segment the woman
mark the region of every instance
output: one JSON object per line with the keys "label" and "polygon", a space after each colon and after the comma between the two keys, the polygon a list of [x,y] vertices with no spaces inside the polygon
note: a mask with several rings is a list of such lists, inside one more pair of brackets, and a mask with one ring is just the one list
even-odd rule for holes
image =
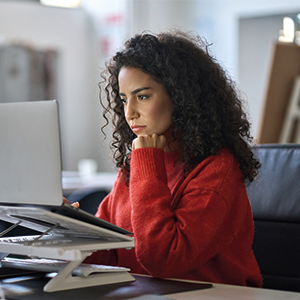
{"label": "woman", "polygon": [[107,95],[104,116],[108,122],[108,115],[112,114],[114,127],[113,138],[114,158],[119,169],[118,177],[111,192],[101,203],[96,216],[122,227],[134,233],[136,247],[131,250],[98,251],[89,257],[85,262],[118,265],[130,268],[133,273],[146,274],[156,277],[168,277],[260,287],[262,283],[260,272],[252,251],[253,223],[251,210],[245,187],[245,181],[254,181],[260,163],[254,158],[249,145],[251,138],[249,130],[250,125],[243,110],[241,101],[233,83],[211,55],[200,38],[178,33],[170,33],[137,35],[125,43],[125,48],[114,56],[108,65],[108,82],[105,90]]}

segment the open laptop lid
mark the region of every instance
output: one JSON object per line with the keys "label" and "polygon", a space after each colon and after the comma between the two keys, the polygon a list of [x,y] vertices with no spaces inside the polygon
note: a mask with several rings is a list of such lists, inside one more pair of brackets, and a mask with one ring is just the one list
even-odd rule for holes
{"label": "open laptop lid", "polygon": [[[61,163],[60,136],[59,124],[58,103],[54,100],[50,101],[40,101],[9,103],[0,103],[0,205],[25,206],[30,206],[44,209],[60,215],[118,232],[124,234],[133,234],[128,231],[104,220],[97,218],[90,214],[80,209],[76,209],[68,205],[63,204]],[[31,222],[36,225],[40,222],[32,217]],[[25,221],[20,226],[30,227]]]}
{"label": "open laptop lid", "polygon": [[54,100],[52,101],[39,101],[8,103],[0,103],[0,203],[11,204],[48,205],[62,205],[62,193],[60,139],[60,134],[58,116],[58,103]]}

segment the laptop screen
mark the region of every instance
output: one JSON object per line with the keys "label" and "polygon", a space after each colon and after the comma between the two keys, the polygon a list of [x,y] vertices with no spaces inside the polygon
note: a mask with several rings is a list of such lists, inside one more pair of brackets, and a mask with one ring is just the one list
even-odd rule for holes
{"label": "laptop screen", "polygon": [[58,109],[58,103],[55,101],[29,101],[31,102],[0,103],[0,203],[11,204],[50,205],[62,205],[61,157]]}

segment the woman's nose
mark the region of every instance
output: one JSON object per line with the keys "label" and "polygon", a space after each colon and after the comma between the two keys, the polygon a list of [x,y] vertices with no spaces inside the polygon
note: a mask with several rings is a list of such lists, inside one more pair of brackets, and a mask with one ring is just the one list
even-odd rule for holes
{"label": "woman's nose", "polygon": [[125,117],[127,120],[131,120],[138,117],[139,116],[138,109],[137,105],[134,100],[128,99],[128,100],[124,108],[125,112]]}

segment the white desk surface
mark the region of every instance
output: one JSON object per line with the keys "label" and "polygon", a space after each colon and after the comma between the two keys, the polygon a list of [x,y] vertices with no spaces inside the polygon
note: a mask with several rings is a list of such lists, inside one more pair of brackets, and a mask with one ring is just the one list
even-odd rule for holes
{"label": "white desk surface", "polygon": [[170,294],[166,296],[170,299],[179,300],[187,299],[190,300],[223,300],[227,299],[234,300],[290,300],[300,300],[300,293],[294,292],[283,291],[267,289],[245,287],[239,286],[227,285],[221,284],[217,284],[213,283],[213,287],[211,288],[200,290],[175,294]]}
{"label": "white desk surface", "polygon": [[117,176],[117,172],[102,172],[89,176],[83,176],[85,177],[79,176],[78,172],[67,171],[63,171],[62,174],[62,186],[64,191],[67,192],[72,192],[78,189],[83,188],[96,188],[103,189],[109,191],[112,189],[115,180]]}

